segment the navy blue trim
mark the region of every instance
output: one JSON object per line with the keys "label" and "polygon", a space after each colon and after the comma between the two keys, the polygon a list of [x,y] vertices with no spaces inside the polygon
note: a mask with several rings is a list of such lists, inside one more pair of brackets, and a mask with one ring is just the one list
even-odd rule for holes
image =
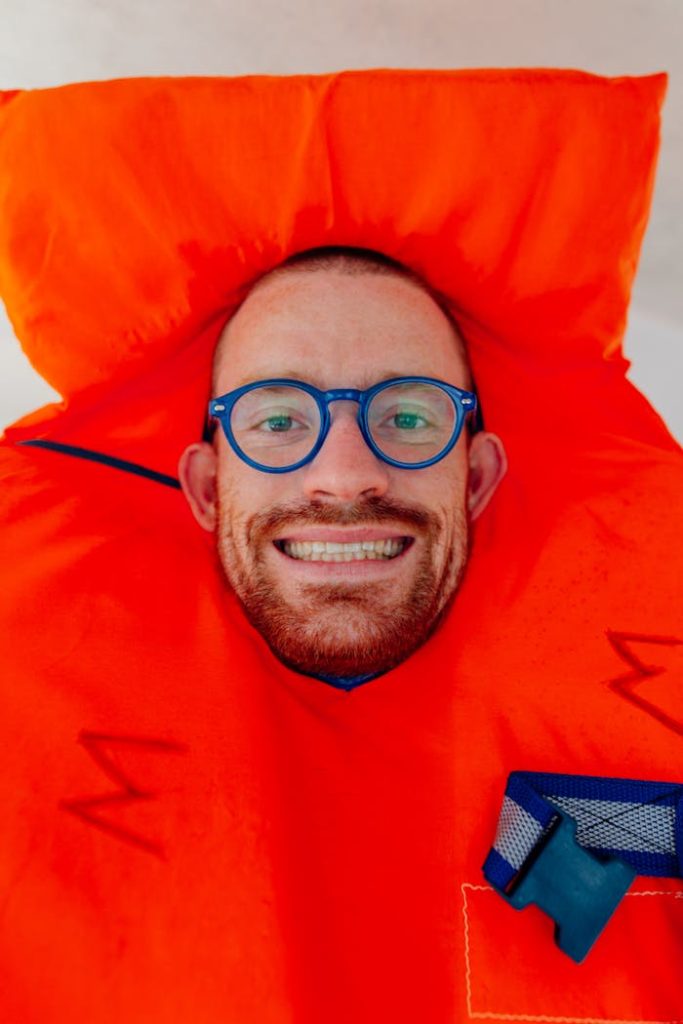
{"label": "navy blue trim", "polygon": [[483,867],[483,871],[486,878],[493,886],[505,891],[518,873],[516,869],[511,865],[500,855],[496,849],[492,847],[487,856]]}
{"label": "navy blue trim", "polygon": [[41,448],[99,463],[120,470],[134,474],[175,489],[180,490],[181,486],[178,479],[132,462],[83,448],[51,441],[37,439],[17,442],[18,445]]}
{"label": "navy blue trim", "polygon": [[[607,777],[582,776],[557,773],[542,773],[514,772],[509,776],[507,793],[519,803],[522,793],[518,787],[522,783],[530,788],[525,789],[524,796],[530,795],[530,791],[549,796],[607,800],[616,802],[639,803],[653,803],[666,806],[675,806],[681,798],[683,791],[681,784]],[[515,795],[511,790],[510,786],[515,786]],[[527,808],[533,814],[533,809]]]}
{"label": "navy blue trim", "polygon": [[348,692],[363,684],[375,679],[384,674],[384,672],[356,676],[354,677],[340,677],[309,673],[303,673],[321,681],[337,689],[340,689]]}
{"label": "navy blue trim", "polygon": [[306,671],[292,665],[288,665],[285,663],[290,670],[300,675],[320,681],[336,689],[348,692],[366,683],[385,675],[390,670],[384,670],[374,673],[348,677],[342,677]]}

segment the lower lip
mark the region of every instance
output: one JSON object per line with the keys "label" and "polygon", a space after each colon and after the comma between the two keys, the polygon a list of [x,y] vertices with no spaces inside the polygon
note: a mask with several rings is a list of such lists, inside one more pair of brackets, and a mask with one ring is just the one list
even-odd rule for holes
{"label": "lower lip", "polygon": [[365,559],[353,561],[329,562],[300,559],[293,558],[283,552],[273,543],[272,548],[281,561],[286,563],[289,571],[294,574],[299,574],[309,577],[313,576],[323,578],[333,577],[352,578],[358,578],[382,576],[390,574],[396,568],[401,568],[415,547],[415,541],[411,540],[401,553],[392,558]]}

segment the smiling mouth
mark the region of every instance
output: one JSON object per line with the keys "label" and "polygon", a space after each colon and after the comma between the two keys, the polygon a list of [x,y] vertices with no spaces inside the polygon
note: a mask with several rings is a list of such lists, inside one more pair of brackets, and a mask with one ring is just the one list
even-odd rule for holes
{"label": "smiling mouth", "polygon": [[315,562],[351,562],[377,560],[391,560],[402,554],[413,542],[412,537],[394,537],[384,539],[348,542],[302,541],[279,540],[274,542],[279,551],[293,559]]}

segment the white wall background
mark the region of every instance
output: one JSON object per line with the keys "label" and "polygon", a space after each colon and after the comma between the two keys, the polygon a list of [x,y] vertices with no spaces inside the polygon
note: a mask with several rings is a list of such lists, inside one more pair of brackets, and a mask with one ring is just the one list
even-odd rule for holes
{"label": "white wall background", "polygon": [[[632,379],[644,391],[680,439],[683,434],[683,0],[0,0],[0,88],[49,86],[76,80],[159,74],[317,73],[345,68],[531,66],[574,67],[608,75],[649,73],[666,69],[671,77],[664,121],[663,146],[651,220],[642,255],[626,341]],[[8,423],[55,396],[29,367],[0,309],[0,425]]]}

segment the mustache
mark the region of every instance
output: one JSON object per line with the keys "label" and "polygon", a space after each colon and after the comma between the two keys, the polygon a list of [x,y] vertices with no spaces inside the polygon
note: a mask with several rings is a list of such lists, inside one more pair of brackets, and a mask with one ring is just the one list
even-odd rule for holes
{"label": "mustache", "polygon": [[311,502],[306,502],[276,506],[252,516],[247,525],[247,534],[249,541],[260,536],[277,533],[287,526],[316,525],[345,526],[372,525],[399,521],[407,524],[419,531],[436,531],[440,526],[440,520],[433,512],[418,506],[408,505],[378,497],[374,497],[350,505],[342,506]]}

